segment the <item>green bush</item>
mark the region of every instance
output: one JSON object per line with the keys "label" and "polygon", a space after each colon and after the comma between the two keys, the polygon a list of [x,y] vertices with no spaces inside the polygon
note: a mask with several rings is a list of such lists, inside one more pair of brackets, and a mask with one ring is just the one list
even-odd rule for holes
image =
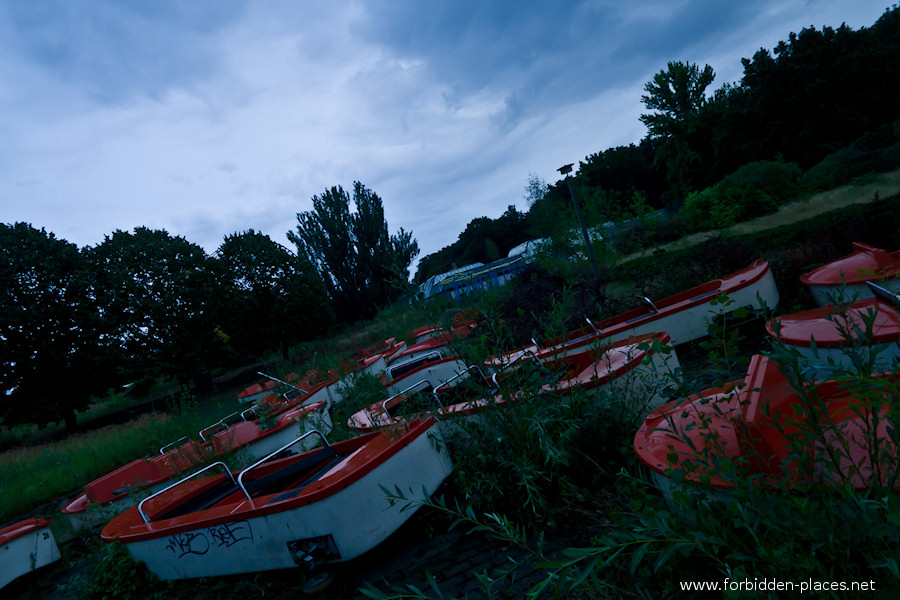
{"label": "green bush", "polygon": [[744,221],[775,212],[781,204],[798,196],[801,190],[797,182],[801,172],[796,164],[777,161],[761,161],[747,164],[725,178],[716,185],[688,195],[679,213],[687,225],[695,230],[726,227]]}
{"label": "green bush", "polygon": [[859,178],[871,173],[880,173],[890,171],[900,167],[900,120],[889,126],[885,126],[860,138],[850,145],[836,150],[808,170],[800,177],[799,182],[805,190],[814,192],[827,190],[850,183]]}

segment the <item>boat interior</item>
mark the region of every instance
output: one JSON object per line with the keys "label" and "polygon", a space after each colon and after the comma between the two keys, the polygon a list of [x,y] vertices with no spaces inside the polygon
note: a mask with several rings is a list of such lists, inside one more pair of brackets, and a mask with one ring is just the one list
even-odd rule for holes
{"label": "boat interior", "polygon": [[196,489],[161,503],[160,509],[148,514],[149,521],[159,521],[183,516],[212,508],[218,505],[228,505],[246,500],[248,496],[252,499],[266,497],[263,505],[279,502],[298,496],[311,484],[319,480],[356,451],[367,440],[361,440],[349,447],[337,448],[333,446],[323,446],[303,454],[282,459],[261,465],[255,468],[249,467],[241,473],[247,473],[247,479],[241,483],[229,473],[211,477]]}

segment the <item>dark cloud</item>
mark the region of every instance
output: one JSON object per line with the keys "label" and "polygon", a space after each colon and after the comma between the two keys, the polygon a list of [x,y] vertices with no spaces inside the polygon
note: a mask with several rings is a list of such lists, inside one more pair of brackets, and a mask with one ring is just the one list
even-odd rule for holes
{"label": "dark cloud", "polygon": [[218,0],[212,10],[205,4],[172,0],[56,0],[54,1],[4,3],[5,12],[16,38],[5,42],[7,49],[11,46],[36,68],[46,70],[61,80],[81,86],[96,101],[113,103],[133,100],[141,96],[158,97],[170,89],[190,85],[194,79],[206,77],[217,68],[214,49],[206,44],[207,35],[237,20],[243,12],[244,0]]}

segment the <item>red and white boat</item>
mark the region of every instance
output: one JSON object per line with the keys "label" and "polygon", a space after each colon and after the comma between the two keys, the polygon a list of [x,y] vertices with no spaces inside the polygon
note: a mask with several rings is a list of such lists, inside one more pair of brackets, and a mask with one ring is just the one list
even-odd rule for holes
{"label": "red and white boat", "polygon": [[[822,373],[833,371],[834,367],[849,369],[860,367],[874,372],[891,371],[895,360],[900,356],[900,297],[870,282],[870,287],[878,290],[878,296],[859,300],[848,306],[827,306],[779,317],[767,323],[766,328],[769,336],[796,349],[812,368]],[[867,347],[860,354],[860,346],[864,342]],[[854,365],[862,358],[866,364]]]}
{"label": "red and white boat", "polygon": [[[319,430],[330,432],[332,424],[327,402],[320,401],[312,404],[296,405],[283,412],[262,413],[251,420],[244,420],[254,408],[249,409],[240,416],[231,415],[200,431],[198,440],[190,441],[184,438],[161,448],[159,454],[151,458],[135,460],[87,484],[83,493],[67,504],[61,509],[75,532],[88,530],[107,521],[111,517],[136,504],[140,498],[166,486],[171,479],[230,452],[241,451],[253,460],[266,455],[304,431]],[[265,421],[274,418],[271,425]]]}
{"label": "red and white boat", "polygon": [[859,299],[872,296],[871,292],[866,285],[866,281],[873,281],[894,292],[900,291],[900,251],[890,252],[859,242],[852,242],[853,252],[801,276],[800,280],[810,291],[816,302],[822,307],[834,303],[847,304]]}
{"label": "red and white boat", "polygon": [[[465,335],[472,332],[477,326],[477,320],[478,316],[476,311],[465,311],[454,314],[451,330],[455,335]],[[445,332],[444,328],[436,324],[434,325],[426,325],[415,329],[410,332],[409,337],[413,340],[412,344],[417,344],[430,338],[438,336]]]}
{"label": "red and white boat", "polygon": [[238,402],[242,404],[252,404],[257,402],[269,395],[273,393],[275,389],[280,385],[278,381],[270,379],[261,383],[257,383],[247,387],[237,394]]}
{"label": "red and white boat", "polygon": [[[324,445],[304,453],[267,462],[275,453],[241,471],[228,471],[221,462],[196,475],[206,476],[185,479],[116,517],[105,526],[101,534],[103,541],[124,544],[132,556],[163,580],[227,575],[351,560],[378,545],[401,526],[415,511],[418,505],[391,501],[386,493],[399,490],[413,500],[426,500],[452,471],[452,465],[434,418],[412,421],[401,428],[378,431],[330,444],[317,432],[305,435],[321,437]],[[213,468],[224,467],[224,474],[208,475]]]}
{"label": "red and white boat", "polygon": [[[587,325],[559,337],[545,340],[541,344],[535,341],[530,345],[489,360],[487,366],[495,368],[514,362],[526,354],[536,355],[542,361],[544,357],[578,351],[586,346],[619,341],[632,336],[664,331],[669,334],[672,345],[679,345],[708,335],[708,326],[715,319],[741,308],[757,310],[774,308],[778,304],[779,294],[769,264],[759,259],[749,266],[723,277],[657,301],[644,297],[639,298],[644,306],[595,323],[589,320]],[[731,301],[727,303],[718,302],[722,296],[727,296]]]}
{"label": "red and white boat", "polygon": [[[812,384],[805,402],[797,394],[776,364],[767,357],[755,355],[751,360],[746,378],[719,388],[705,390],[684,400],[667,403],[650,414],[634,436],[634,448],[637,455],[651,470],[661,489],[670,495],[673,487],[672,471],[682,471],[684,481],[694,484],[704,481],[713,489],[730,489],[736,480],[725,474],[730,467],[742,468],[762,485],[778,486],[786,480],[789,486],[831,483],[846,479],[857,489],[867,489],[875,480],[890,486],[897,483],[897,449],[892,440],[889,400],[884,395],[886,386],[872,385],[870,394],[849,391],[844,384],[834,380]],[[810,460],[800,464],[792,447],[801,431],[809,438],[802,450]],[[814,424],[809,407],[811,401],[818,417]],[[821,433],[817,436],[811,433],[815,428]]]}
{"label": "red and white boat", "polygon": [[[663,401],[662,393],[669,376],[679,365],[674,351],[663,352],[670,339],[667,333],[654,333],[633,337],[608,345],[596,347],[584,346],[579,351],[546,358],[539,362],[543,373],[553,380],[543,385],[539,394],[568,394],[577,389],[596,394],[602,389],[619,398],[637,399],[641,406],[628,406],[637,414],[643,415]],[[518,362],[511,364],[507,374],[494,373],[491,378],[493,392],[479,397],[453,396],[449,380],[444,386],[423,385],[429,382],[423,381],[379,403],[373,404],[352,415],[348,421],[349,428],[365,431],[376,428],[395,425],[405,420],[400,413],[415,392],[433,394],[435,399],[426,401],[431,413],[440,416],[457,416],[478,413],[489,407],[505,405],[511,396],[499,392],[498,376],[514,377],[515,369],[531,362],[524,356]]]}
{"label": "red and white boat", "polygon": [[403,340],[398,341],[394,338],[389,338],[372,348],[368,349],[362,349],[350,359],[350,362],[344,365],[342,370],[349,375],[370,375],[378,377],[385,372],[389,360],[396,354],[406,348],[406,344]]}
{"label": "red and white boat", "polygon": [[0,529],[0,589],[19,577],[54,562],[60,558],[60,553],[53,534],[50,528],[51,521],[41,518],[29,518]]}
{"label": "red and white boat", "polygon": [[434,388],[440,387],[448,381],[456,379],[461,374],[464,378],[468,373],[468,365],[458,356],[445,356],[443,352],[437,351],[432,354],[427,354],[406,362],[398,364],[394,369],[389,368],[382,380],[385,390],[385,395],[392,396],[400,393],[414,384],[424,381]]}

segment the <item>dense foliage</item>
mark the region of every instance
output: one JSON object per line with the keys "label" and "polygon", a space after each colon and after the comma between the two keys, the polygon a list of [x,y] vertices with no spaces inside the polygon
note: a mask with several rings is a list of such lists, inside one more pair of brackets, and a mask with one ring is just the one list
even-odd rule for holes
{"label": "dense foliage", "polygon": [[40,423],[64,419],[74,426],[75,411],[86,407],[92,393],[102,390],[104,384],[98,373],[102,368],[104,355],[97,326],[100,321],[96,303],[91,291],[91,278],[82,255],[75,245],[23,223],[0,225],[0,395],[0,419],[4,423],[35,422]]}
{"label": "dense foliage", "polygon": [[227,236],[215,255],[221,281],[220,298],[215,307],[218,332],[226,340],[230,350],[239,357],[254,358],[272,350],[285,351],[300,342],[313,339],[326,331],[334,318],[321,280],[308,260],[292,253],[263,234],[250,230]]}
{"label": "dense foliage", "polygon": [[0,385],[0,417],[7,426],[23,423],[49,424],[64,419],[71,430],[77,426],[76,413],[88,407],[94,399],[130,383],[129,392],[142,397],[157,381],[176,380],[183,388],[211,369],[235,364],[321,335],[332,321],[320,278],[307,262],[254,231],[228,236],[215,257],[210,257],[198,246],[164,231],[140,227],[131,232],[116,231],[97,246],[82,249],[24,223],[0,226]]}
{"label": "dense foliage", "polygon": [[296,245],[299,254],[307,258],[316,268],[340,318],[350,322],[369,317],[405,292],[409,276],[409,267],[419,250],[412,234],[401,229],[394,235],[389,234],[381,198],[359,182],[354,182],[353,197],[356,213],[350,211],[351,196],[340,185],[312,198],[313,210],[297,214],[298,224],[295,231],[288,232],[288,238]]}

